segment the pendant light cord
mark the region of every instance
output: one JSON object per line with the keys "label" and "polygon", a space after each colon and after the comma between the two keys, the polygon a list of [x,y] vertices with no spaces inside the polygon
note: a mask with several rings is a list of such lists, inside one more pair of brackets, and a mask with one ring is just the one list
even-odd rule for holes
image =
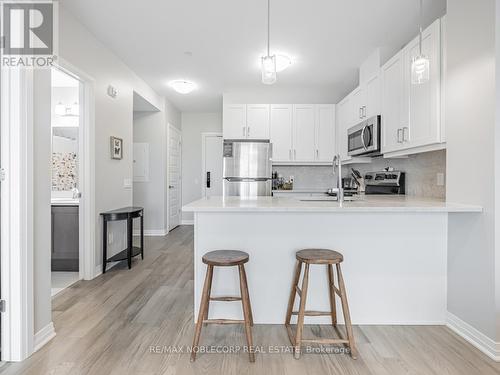
{"label": "pendant light cord", "polygon": [[267,11],[268,9],[267,30],[267,56],[270,56],[270,0],[267,1],[268,8]]}
{"label": "pendant light cord", "polygon": [[423,20],[423,0],[420,0],[420,4],[419,21],[419,50],[421,56],[422,54],[422,34],[423,30],[422,26]]}

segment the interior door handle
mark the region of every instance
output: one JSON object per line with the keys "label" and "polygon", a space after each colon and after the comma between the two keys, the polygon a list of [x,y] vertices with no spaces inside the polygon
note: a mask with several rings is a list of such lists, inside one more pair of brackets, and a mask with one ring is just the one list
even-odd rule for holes
{"label": "interior door handle", "polygon": [[206,186],[207,188],[211,188],[211,172],[207,172],[206,182]]}

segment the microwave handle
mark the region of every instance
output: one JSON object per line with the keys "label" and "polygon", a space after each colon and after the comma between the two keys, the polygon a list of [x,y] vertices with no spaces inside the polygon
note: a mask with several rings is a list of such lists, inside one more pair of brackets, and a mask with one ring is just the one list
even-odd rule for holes
{"label": "microwave handle", "polygon": [[364,137],[367,125],[365,125],[362,130],[361,135],[361,141],[364,149],[367,150],[367,147],[365,143]]}

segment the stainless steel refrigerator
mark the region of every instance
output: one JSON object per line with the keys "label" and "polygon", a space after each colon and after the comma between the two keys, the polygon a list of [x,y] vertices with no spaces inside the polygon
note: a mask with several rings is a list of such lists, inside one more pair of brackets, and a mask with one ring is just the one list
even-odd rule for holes
{"label": "stainless steel refrigerator", "polygon": [[223,196],[239,196],[245,198],[250,198],[258,196],[270,196],[272,187],[272,144],[267,141],[239,141],[225,140],[223,147]]}

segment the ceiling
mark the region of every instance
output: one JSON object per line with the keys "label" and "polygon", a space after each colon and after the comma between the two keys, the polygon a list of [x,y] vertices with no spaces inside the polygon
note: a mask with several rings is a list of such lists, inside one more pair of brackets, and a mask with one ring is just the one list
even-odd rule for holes
{"label": "ceiling", "polygon": [[[258,60],[266,47],[267,0],[184,0],[180,1],[166,0],[61,0],[64,6],[133,70],[160,94],[165,96],[183,112],[220,111],[223,91],[262,88]],[[277,88],[331,90],[331,98],[337,101],[356,86],[358,78],[357,67],[377,46],[392,49],[399,48],[417,34],[419,0],[271,0],[271,53],[278,52],[289,54],[295,61],[294,65],[278,75]],[[445,13],[446,0],[424,0],[424,25],[428,24]],[[195,81],[199,89],[188,95],[176,94],[166,83],[175,79],[187,79]]]}

